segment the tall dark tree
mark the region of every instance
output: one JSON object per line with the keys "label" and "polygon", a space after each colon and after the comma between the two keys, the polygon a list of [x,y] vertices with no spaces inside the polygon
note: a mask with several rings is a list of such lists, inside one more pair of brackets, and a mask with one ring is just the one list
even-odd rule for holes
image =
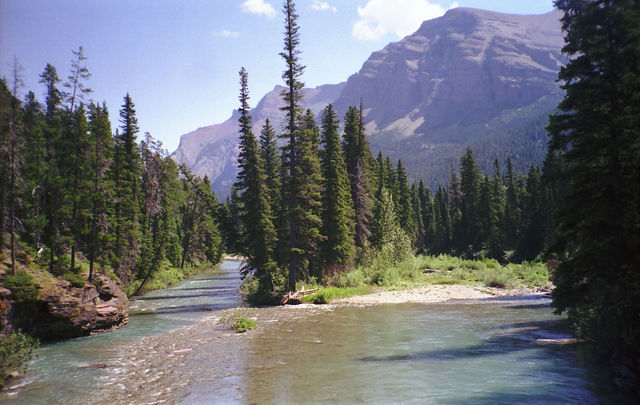
{"label": "tall dark tree", "polygon": [[116,274],[127,282],[131,281],[134,273],[140,246],[139,212],[141,166],[137,136],[139,130],[134,103],[127,92],[120,113],[121,132],[116,134],[115,140],[114,173],[116,203],[115,208],[115,263]]}
{"label": "tall dark tree", "polygon": [[505,194],[505,210],[503,220],[503,232],[505,236],[505,250],[511,250],[515,249],[517,239],[519,234],[521,217],[520,200],[518,183],[511,158],[508,156],[506,163],[506,170],[505,185],[506,189]]}
{"label": "tall dark tree", "polygon": [[280,207],[281,185],[280,175],[281,173],[281,163],[277,144],[275,131],[269,119],[267,118],[260,134],[259,143],[261,156],[264,163],[269,204],[271,208],[272,214],[275,219],[276,207]]}
{"label": "tall dark tree", "polygon": [[415,216],[412,204],[412,193],[409,185],[406,171],[400,159],[397,164],[395,173],[396,177],[395,186],[396,190],[394,199],[396,206],[396,213],[398,216],[398,222],[401,227],[413,242],[415,240],[416,232],[416,227]]}
{"label": "tall dark tree", "polygon": [[342,152],[338,131],[338,122],[332,105],[328,104],[324,111],[322,122],[322,141],[324,148],[322,152],[322,170],[324,178],[324,186],[322,202],[322,232],[326,239],[323,244],[323,264],[331,271],[338,267],[345,268],[352,264],[354,252],[354,216],[348,175]]}
{"label": "tall dark tree", "polygon": [[240,116],[239,120],[240,130],[240,151],[238,159],[238,165],[239,171],[236,183],[242,205],[241,214],[245,228],[247,262],[243,270],[245,274],[250,273],[255,273],[261,285],[269,291],[273,291],[275,287],[273,277],[276,266],[274,252],[276,241],[276,231],[272,221],[271,208],[269,202],[269,191],[267,187],[267,177],[265,173],[264,164],[257,141],[252,131],[252,120],[249,113],[250,109],[248,102],[249,96],[246,70],[242,67],[240,73]]}
{"label": "tall dark tree", "polygon": [[459,248],[463,251],[467,251],[469,247],[478,248],[477,234],[478,236],[478,218],[477,209],[479,196],[480,176],[476,161],[471,148],[467,148],[466,152],[463,156],[460,161],[461,190],[463,198],[463,202],[461,208],[461,218],[462,238],[459,242]]}
{"label": "tall dark tree", "polygon": [[298,244],[298,224],[295,217],[298,206],[299,189],[303,180],[295,175],[298,170],[298,161],[297,152],[300,135],[299,122],[301,111],[302,89],[305,85],[300,79],[305,68],[300,62],[300,38],[297,12],[293,0],[286,0],[283,9],[285,18],[284,49],[280,54],[285,61],[286,69],[283,73],[282,77],[285,82],[286,88],[281,94],[286,105],[281,109],[286,112],[286,120],[284,138],[288,139],[283,151],[283,163],[288,168],[284,179],[285,187],[285,196],[288,210],[287,217],[288,227],[288,267],[289,273],[288,277],[289,289],[294,291],[298,272],[298,258],[300,251]]}
{"label": "tall dark tree", "polygon": [[596,0],[590,1],[556,1],[556,6],[565,13],[562,20],[566,43],[563,52],[571,59],[558,75],[566,95],[550,120],[551,148],[562,155],[567,184],[567,196],[558,216],[558,251],[569,255],[556,270],[553,304],[558,311],[568,311],[569,317],[577,326],[580,334],[596,341],[599,348],[629,368],[627,375],[635,376],[635,389],[640,386],[640,274],[640,194],[640,137],[638,133],[640,113],[640,29],[640,3],[632,0]]}
{"label": "tall dark tree", "polygon": [[[112,198],[113,184],[108,175],[108,169],[112,162],[114,142],[106,103],[101,105],[91,104],[89,108],[89,127],[90,141],[89,160],[92,183],[90,187],[91,195],[90,229],[88,245],[89,273],[89,281],[92,281],[94,270],[94,263],[105,256],[105,252],[108,247],[108,226],[107,222]],[[103,259],[101,265],[106,264]]]}
{"label": "tall dark tree", "polygon": [[44,135],[46,154],[45,160],[47,168],[42,181],[42,188],[44,192],[44,207],[46,222],[43,233],[44,239],[49,249],[49,271],[54,274],[55,270],[56,257],[61,251],[59,240],[60,212],[63,197],[62,195],[64,180],[59,172],[57,163],[58,151],[62,128],[60,109],[62,95],[57,85],[60,81],[55,68],[48,63],[40,77],[40,82],[44,84],[46,88],[45,106],[46,104]]}
{"label": "tall dark tree", "polygon": [[352,203],[354,208],[355,240],[356,247],[362,249],[366,247],[366,242],[370,236],[369,225],[371,217],[370,201],[368,197],[371,180],[370,172],[375,164],[365,132],[361,103],[360,109],[351,106],[346,113],[342,145],[345,158],[345,162],[350,184]]}
{"label": "tall dark tree", "polygon": [[298,225],[298,236],[297,240],[300,258],[298,267],[309,276],[320,276],[322,263],[320,255],[320,248],[325,236],[321,233],[322,223],[322,201],[323,183],[319,144],[319,130],[314,115],[308,109],[300,121],[300,137],[298,142],[296,154],[298,158],[298,169],[295,174],[300,180],[297,188],[298,198],[298,204],[295,212],[295,221]]}

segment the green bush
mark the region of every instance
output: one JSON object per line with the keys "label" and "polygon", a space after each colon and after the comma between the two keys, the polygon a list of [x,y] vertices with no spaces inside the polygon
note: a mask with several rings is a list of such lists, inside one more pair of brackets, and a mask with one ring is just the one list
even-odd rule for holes
{"label": "green bush", "polygon": [[15,275],[11,274],[4,276],[4,286],[12,291],[12,298],[20,302],[31,302],[37,300],[39,293],[40,287],[33,279],[33,277],[24,271],[18,270]]}
{"label": "green bush", "polygon": [[19,331],[15,332],[11,331],[0,337],[0,387],[2,387],[9,376],[15,372],[22,374],[26,372],[28,365],[34,354],[34,350],[40,345],[37,340]]}
{"label": "green bush", "polygon": [[248,330],[255,329],[257,326],[254,321],[245,317],[238,317],[235,321],[233,326],[234,330],[238,333],[242,333],[247,331]]}
{"label": "green bush", "polygon": [[85,282],[84,278],[82,276],[71,271],[65,271],[64,274],[64,278],[68,281],[70,282],[73,287],[79,288],[84,286]]}

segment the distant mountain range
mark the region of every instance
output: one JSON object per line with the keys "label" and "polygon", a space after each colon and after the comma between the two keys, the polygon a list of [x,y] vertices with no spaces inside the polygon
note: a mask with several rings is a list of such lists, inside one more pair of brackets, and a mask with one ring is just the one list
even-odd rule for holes
{"label": "distant mountain range", "polygon": [[[418,31],[373,53],[358,72],[343,83],[304,89],[304,102],[317,116],[328,103],[333,103],[340,119],[350,105],[358,105],[363,98],[367,132],[375,155],[379,149],[394,160],[402,159],[411,177],[423,180],[432,187],[446,181],[467,146],[472,146],[482,169],[489,171],[494,158],[502,160],[511,155],[518,170],[524,171],[528,165],[540,162],[546,152],[546,134],[544,129],[548,117],[563,95],[555,82],[558,70],[566,60],[560,53],[564,42],[560,22],[561,12],[555,11],[540,15],[513,15],[466,8],[457,8],[448,11],[444,16],[424,22]],[[226,196],[235,178],[238,138],[237,111],[226,122],[197,129],[182,136],[179,147],[172,155],[176,161],[184,163],[200,176],[208,175],[219,198]],[[285,116],[280,110],[282,86],[277,86],[267,93],[252,111],[254,131],[257,135],[267,116],[278,130]]]}

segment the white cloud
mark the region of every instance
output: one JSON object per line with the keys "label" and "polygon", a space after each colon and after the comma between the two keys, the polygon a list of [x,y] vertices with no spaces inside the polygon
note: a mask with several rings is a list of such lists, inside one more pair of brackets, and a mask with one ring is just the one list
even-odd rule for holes
{"label": "white cloud", "polygon": [[214,32],[214,36],[221,38],[232,38],[234,39],[239,37],[240,36],[240,32],[236,31],[232,31],[224,29],[224,30]]}
{"label": "white cloud", "polygon": [[264,0],[245,0],[242,5],[242,10],[245,12],[259,15],[263,15],[267,17],[272,18],[276,15],[276,11],[272,5]]}
{"label": "white cloud", "polygon": [[[399,37],[403,37],[412,33],[419,28],[420,24],[426,20],[435,18],[443,15],[448,10],[439,5],[432,3],[427,0],[369,0],[364,7],[358,7],[357,11],[360,18],[354,25],[352,32],[356,39],[365,40],[375,40],[379,39],[388,33],[393,33]],[[448,9],[458,7],[457,1],[450,5]]]}
{"label": "white cloud", "polygon": [[335,6],[331,6],[329,3],[319,0],[313,0],[313,2],[311,6],[311,8],[315,10],[320,11],[330,10],[334,12],[337,12],[337,8]]}

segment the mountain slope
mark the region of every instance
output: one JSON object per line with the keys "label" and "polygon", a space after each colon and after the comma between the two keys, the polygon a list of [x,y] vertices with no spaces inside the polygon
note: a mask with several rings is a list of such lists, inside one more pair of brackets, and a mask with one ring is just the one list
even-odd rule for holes
{"label": "mountain slope", "polygon": [[[449,10],[443,17],[424,22],[417,32],[372,54],[359,71],[342,84],[306,89],[305,100],[316,114],[328,103],[333,102],[340,119],[349,105],[357,105],[363,97],[367,130],[374,153],[380,150],[394,159],[402,159],[411,177],[424,179],[430,186],[447,181],[451,169],[468,144],[475,150],[481,167],[488,169],[494,158],[504,159],[509,154],[522,172],[529,164],[540,162],[546,151],[545,120],[561,98],[561,93],[556,84],[557,73],[564,60],[561,51],[563,40],[559,19],[562,13],[556,11],[541,15],[512,15],[465,8]],[[209,174],[216,192],[224,194],[235,177],[236,116],[224,123],[199,129],[182,137],[180,146],[174,154],[176,160],[184,162],[200,175]],[[278,130],[283,114],[278,110],[280,86],[264,97],[252,112],[257,134],[264,119],[269,116]]]}
{"label": "mountain slope", "polygon": [[[202,177],[206,176],[210,178],[213,189],[219,197],[225,197],[229,192],[237,174],[238,138],[238,123],[239,113],[235,110],[229,119],[222,123],[199,128],[182,136],[178,149],[171,155],[177,162],[186,164],[193,172]],[[266,119],[270,119],[277,132],[285,118],[284,112],[280,111],[281,101],[280,94],[284,87],[278,85],[261,99],[257,106],[251,110],[253,122],[253,131],[257,138]],[[316,116],[328,104],[334,101],[338,96],[344,83],[303,89],[305,108],[309,108]]]}

